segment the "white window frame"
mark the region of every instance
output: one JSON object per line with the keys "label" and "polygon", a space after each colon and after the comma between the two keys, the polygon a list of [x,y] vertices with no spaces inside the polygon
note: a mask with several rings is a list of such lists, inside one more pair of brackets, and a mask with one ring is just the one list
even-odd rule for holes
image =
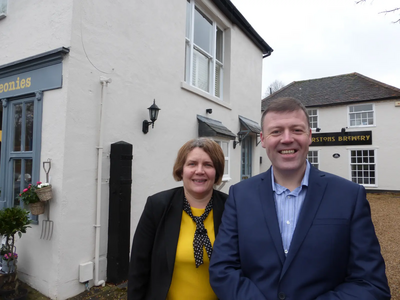
{"label": "white window frame", "polygon": [[[310,126],[312,130],[316,130],[319,126],[319,117],[318,113],[319,113],[318,109],[307,109],[307,114],[308,112],[309,118]],[[312,123],[311,118],[316,118],[316,127],[314,127],[312,126],[313,122]],[[315,111],[315,114],[310,114],[311,111]]]}
{"label": "white window frame", "polygon": [[[320,163],[319,155],[320,151],[319,150],[309,149],[309,151],[307,155],[307,159],[310,163],[312,165],[318,169],[319,169]],[[316,159],[316,163],[315,161]],[[314,155],[315,154],[317,155]]]}
{"label": "white window frame", "polygon": [[[366,187],[377,187],[378,185],[377,172],[377,149],[373,148],[352,148],[348,149],[349,153],[349,166],[350,164],[349,173],[350,171],[349,177],[350,181],[357,183]],[[361,177],[358,177],[358,173],[356,176],[353,176],[353,168],[352,166],[369,166],[373,165],[374,167],[374,175],[373,177],[369,176],[365,177],[363,173]],[[373,151],[373,154],[374,162],[372,163],[364,160],[364,152],[362,151]],[[354,162],[353,159],[352,152],[355,151],[359,151],[363,152],[359,158],[363,160],[360,162]],[[374,183],[364,183],[364,178],[372,178],[374,179]],[[354,170],[356,172],[371,172],[371,170]],[[360,184],[359,180],[353,180],[358,178],[362,179]],[[368,152],[368,154],[365,158],[371,157]]]}
{"label": "white window frame", "polygon": [[[196,0],[187,0],[188,9],[187,12],[187,31],[185,40],[186,48],[185,73],[185,82],[189,85],[218,99],[222,100],[223,98],[224,65],[224,54],[225,36],[223,27],[216,23],[213,17],[208,14],[196,4]],[[194,43],[194,22],[196,9],[210,21],[212,26],[210,44],[211,54]],[[195,52],[202,55],[208,59],[208,64],[209,74],[207,75],[208,83],[207,81],[208,88],[206,89],[201,88],[198,83],[196,84],[193,79],[193,64]],[[221,57],[222,61],[216,59],[217,55],[216,51],[217,45],[216,44],[217,29],[222,32],[221,51]],[[216,83],[216,67],[219,66],[220,75],[219,76],[219,82]],[[216,88],[216,84],[220,85]],[[219,93],[216,93],[217,89]]]}
{"label": "white window frame", "polygon": [[[225,182],[226,182],[231,180],[230,171],[230,147],[230,140],[218,139],[214,139],[214,141],[220,145],[224,153],[225,159],[225,166],[227,171],[226,174],[224,169],[224,172],[223,176],[222,181]],[[224,150],[223,144],[225,144],[226,148]]]}
{"label": "white window frame", "polygon": [[8,4],[8,0],[0,0],[0,20],[6,17],[7,16]]}
{"label": "white window frame", "polygon": [[[371,127],[376,125],[375,120],[375,114],[376,116],[375,109],[375,105],[372,103],[364,103],[362,104],[352,105],[348,106],[348,123],[349,127],[353,128],[358,127]],[[368,124],[369,117],[367,116],[366,121],[367,119],[367,124],[362,124],[363,116],[363,114],[369,114],[369,112],[373,114],[371,119],[372,119],[373,124]],[[356,107],[363,106],[365,105],[371,105],[371,110],[357,111],[356,112],[352,111],[351,110]],[[361,115],[360,118],[356,118],[355,121],[360,120],[361,120],[360,124],[356,124],[352,125],[352,121],[350,116],[354,114],[355,115]]]}

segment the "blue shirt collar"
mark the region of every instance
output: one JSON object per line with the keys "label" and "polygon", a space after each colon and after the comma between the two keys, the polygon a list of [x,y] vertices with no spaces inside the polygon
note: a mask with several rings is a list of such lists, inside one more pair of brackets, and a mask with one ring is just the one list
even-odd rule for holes
{"label": "blue shirt collar", "polygon": [[[275,193],[281,194],[286,188],[279,185],[280,184],[275,183],[274,176],[273,167],[272,165],[271,170],[272,188]],[[303,186],[307,186],[308,188],[310,169],[310,164],[307,159],[306,162],[306,170],[300,185],[301,187]],[[281,187],[283,188],[278,188]]]}

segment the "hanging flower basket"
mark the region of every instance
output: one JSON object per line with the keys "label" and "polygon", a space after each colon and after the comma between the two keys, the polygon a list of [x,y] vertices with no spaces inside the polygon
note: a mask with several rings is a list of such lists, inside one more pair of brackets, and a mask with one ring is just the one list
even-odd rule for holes
{"label": "hanging flower basket", "polygon": [[44,213],[45,209],[45,202],[39,201],[41,202],[31,203],[30,202],[29,207],[32,215],[39,215]]}
{"label": "hanging flower basket", "polygon": [[38,187],[35,191],[35,192],[41,201],[47,201],[51,199],[52,199],[52,186],[50,185],[44,186],[42,187],[40,186],[45,184],[40,184],[42,185],[38,185]]}

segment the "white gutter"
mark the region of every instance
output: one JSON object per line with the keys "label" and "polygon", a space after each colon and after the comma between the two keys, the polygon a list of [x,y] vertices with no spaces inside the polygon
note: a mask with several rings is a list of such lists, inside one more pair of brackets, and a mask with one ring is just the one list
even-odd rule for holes
{"label": "white gutter", "polygon": [[101,210],[101,196],[102,174],[102,167],[103,145],[103,125],[104,113],[103,104],[105,96],[104,95],[104,88],[112,81],[111,78],[107,78],[102,76],[100,78],[100,82],[102,86],[101,90],[100,113],[100,119],[99,140],[98,151],[97,174],[96,211],[96,224],[94,225],[95,229],[95,263],[94,286],[105,286],[105,280],[99,280],[99,256],[100,244]]}

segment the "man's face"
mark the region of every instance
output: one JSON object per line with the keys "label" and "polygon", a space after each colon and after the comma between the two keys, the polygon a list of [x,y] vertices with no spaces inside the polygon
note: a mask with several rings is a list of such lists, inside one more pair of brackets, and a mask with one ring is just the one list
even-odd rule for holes
{"label": "man's face", "polygon": [[265,116],[261,136],[260,134],[262,145],[266,150],[267,154],[274,168],[274,172],[278,172],[282,174],[299,174],[305,170],[305,162],[309,150],[309,146],[312,142],[311,135],[311,130],[308,125],[308,121],[305,113],[301,110],[297,110],[292,112],[268,112]]}

